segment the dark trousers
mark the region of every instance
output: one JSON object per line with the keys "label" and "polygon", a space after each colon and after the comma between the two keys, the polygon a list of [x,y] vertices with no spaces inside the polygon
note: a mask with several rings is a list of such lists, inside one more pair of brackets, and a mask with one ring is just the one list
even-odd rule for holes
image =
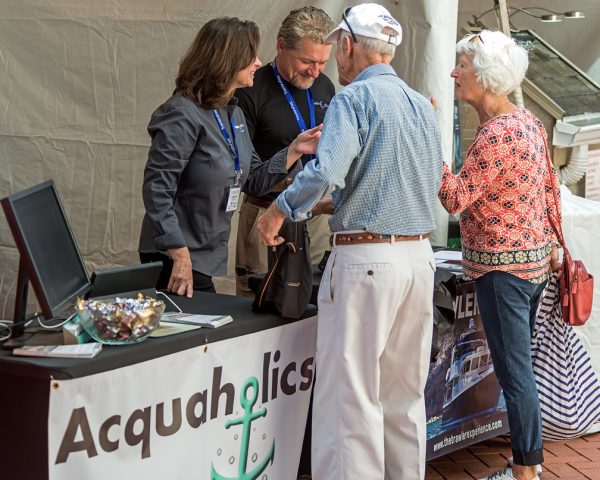
{"label": "dark trousers", "polygon": [[[164,264],[157,283],[157,289],[167,289],[173,266],[173,261],[166,255],[158,252],[152,253],[144,253],[140,252],[139,255],[141,263],[147,263],[156,261],[160,261]],[[215,288],[212,281],[212,277],[193,270],[193,289],[196,291],[210,292],[215,293]]]}
{"label": "dark trousers", "polygon": [[512,451],[515,464],[529,466],[543,463],[543,448],[541,434],[541,417],[539,399],[531,359],[531,336],[537,308],[545,283],[535,284],[505,272],[492,271],[475,280],[477,299],[496,375],[504,393],[510,430]]}
{"label": "dark trousers", "polygon": [[307,424],[305,428],[298,473],[298,476],[303,475],[311,475],[311,447],[312,425],[312,415],[313,393],[315,389],[311,390],[311,394],[307,419]]}

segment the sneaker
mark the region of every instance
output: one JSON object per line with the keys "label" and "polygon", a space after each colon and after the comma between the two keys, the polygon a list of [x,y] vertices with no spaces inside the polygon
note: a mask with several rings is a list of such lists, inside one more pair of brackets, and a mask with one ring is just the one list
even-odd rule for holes
{"label": "sneaker", "polygon": [[[542,472],[543,472],[541,464],[536,466],[537,475],[540,476],[541,476]],[[508,459],[508,463],[510,467],[512,467],[514,462],[513,461],[513,457],[509,457]]]}
{"label": "sneaker", "polygon": [[[512,468],[509,467],[494,473],[484,478],[479,480],[517,480],[512,474]],[[535,476],[532,480],[540,480],[539,476]]]}

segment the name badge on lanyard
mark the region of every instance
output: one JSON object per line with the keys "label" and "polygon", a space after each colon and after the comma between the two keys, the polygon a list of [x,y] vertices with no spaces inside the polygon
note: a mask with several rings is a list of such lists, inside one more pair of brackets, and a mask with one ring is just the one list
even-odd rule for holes
{"label": "name badge on lanyard", "polygon": [[231,130],[233,138],[228,133],[217,109],[213,109],[213,113],[219,127],[232,155],[236,172],[233,185],[230,186],[226,208],[226,212],[236,211],[241,191],[240,179],[242,174],[240,163],[239,151],[237,147],[237,141],[234,123],[233,116],[230,117]]}
{"label": "name badge on lanyard", "polygon": [[[296,103],[289,90],[286,86],[276,66],[275,61],[273,61],[271,65],[276,79],[297,122],[300,131],[303,132],[308,129]],[[314,101],[310,87],[306,91],[309,110],[310,122],[310,128],[314,128],[316,126],[315,115]],[[314,160],[314,154],[309,155],[310,160]]]}

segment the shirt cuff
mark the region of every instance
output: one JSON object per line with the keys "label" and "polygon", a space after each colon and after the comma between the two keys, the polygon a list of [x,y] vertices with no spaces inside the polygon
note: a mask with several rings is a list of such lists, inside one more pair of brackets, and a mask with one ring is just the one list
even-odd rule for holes
{"label": "shirt cuff", "polygon": [[175,232],[156,237],[154,240],[155,249],[160,250],[166,250],[176,248],[180,248],[186,246],[186,243],[183,235],[180,231]]}
{"label": "shirt cuff", "polygon": [[286,169],[287,162],[287,158],[288,148],[286,147],[275,154],[270,160],[268,167],[268,171],[272,174],[276,174],[287,173],[287,167]]}
{"label": "shirt cuff", "polygon": [[285,191],[279,195],[275,201],[278,209],[288,218],[295,222],[300,221],[307,220],[313,217],[311,209],[307,212],[295,211],[290,207],[285,198]]}

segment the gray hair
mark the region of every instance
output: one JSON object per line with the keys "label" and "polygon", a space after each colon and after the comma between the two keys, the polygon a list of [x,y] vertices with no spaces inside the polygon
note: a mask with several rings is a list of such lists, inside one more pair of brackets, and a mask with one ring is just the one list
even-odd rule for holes
{"label": "gray hair", "polygon": [[495,95],[507,95],[516,89],[524,79],[528,66],[528,55],[526,50],[517,44],[513,39],[498,31],[484,30],[477,34],[469,34],[457,43],[456,50],[458,54],[466,54],[471,58],[476,78],[483,88]]}
{"label": "gray hair", "polygon": [[296,50],[300,41],[304,38],[308,38],[318,43],[323,44],[326,36],[333,30],[335,25],[327,13],[321,9],[311,6],[307,6],[298,9],[292,10],[283,21],[278,33],[277,37],[282,39],[286,49]]}
{"label": "gray hair", "polygon": [[[355,34],[357,43],[369,53],[374,54],[389,56],[393,59],[395,54],[396,47],[395,45],[382,40]],[[351,34],[345,30],[341,30],[340,35],[340,41],[342,41],[342,45],[344,45],[343,40],[344,37],[352,38]]]}

